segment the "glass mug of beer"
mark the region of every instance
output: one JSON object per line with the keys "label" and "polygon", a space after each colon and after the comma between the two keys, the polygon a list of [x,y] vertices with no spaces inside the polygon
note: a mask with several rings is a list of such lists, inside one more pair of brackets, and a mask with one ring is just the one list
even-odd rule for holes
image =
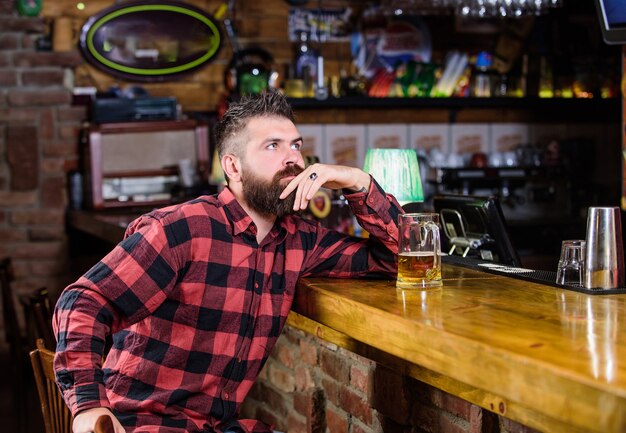
{"label": "glass mug of beer", "polygon": [[441,253],[439,223],[439,215],[435,213],[408,213],[399,216],[399,246],[398,271],[396,287],[402,289],[424,289],[442,286],[441,269]]}

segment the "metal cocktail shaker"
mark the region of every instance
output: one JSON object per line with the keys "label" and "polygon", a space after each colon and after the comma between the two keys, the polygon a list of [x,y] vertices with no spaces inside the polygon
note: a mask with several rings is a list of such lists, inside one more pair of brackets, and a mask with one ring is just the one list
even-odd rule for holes
{"label": "metal cocktail shaker", "polygon": [[584,283],[585,288],[617,288],[624,287],[624,256],[621,227],[620,211],[619,207],[590,207],[588,211],[587,226]]}

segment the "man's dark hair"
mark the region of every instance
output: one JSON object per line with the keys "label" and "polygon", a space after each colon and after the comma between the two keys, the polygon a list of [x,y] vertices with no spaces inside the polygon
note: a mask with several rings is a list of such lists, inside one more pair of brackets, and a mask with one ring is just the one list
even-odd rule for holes
{"label": "man's dark hair", "polygon": [[238,135],[247,125],[249,120],[256,117],[280,117],[295,121],[294,115],[292,109],[284,95],[277,90],[263,92],[257,95],[247,96],[236,102],[231,103],[222,120],[217,123],[214,130],[218,156],[220,159],[225,154],[233,154],[239,156],[242,149],[241,143],[238,139]]}

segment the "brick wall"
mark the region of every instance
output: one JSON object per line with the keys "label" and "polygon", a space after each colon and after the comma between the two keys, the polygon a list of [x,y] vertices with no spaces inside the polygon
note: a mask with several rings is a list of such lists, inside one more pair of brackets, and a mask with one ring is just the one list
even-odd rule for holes
{"label": "brick wall", "polygon": [[13,0],[0,0],[0,257],[12,256],[15,268],[17,292],[23,292],[44,285],[53,292],[61,290],[67,282],[67,240],[65,232],[65,212],[67,201],[66,184],[67,172],[77,167],[78,132],[85,115],[84,107],[71,106],[71,93],[63,85],[65,77],[73,67],[82,62],[78,52],[62,53],[36,51],[35,42],[48,29],[43,19],[21,17],[15,12]]}
{"label": "brick wall", "polygon": [[275,425],[276,430],[292,433],[517,433],[531,433],[536,431],[398,372],[399,368],[390,368],[287,325],[271,356],[245,402],[242,411],[242,416],[256,418]]}

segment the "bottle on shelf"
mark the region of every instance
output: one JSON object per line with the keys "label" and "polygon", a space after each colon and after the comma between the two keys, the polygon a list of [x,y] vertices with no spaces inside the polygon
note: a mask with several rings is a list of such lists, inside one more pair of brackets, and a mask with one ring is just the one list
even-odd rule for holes
{"label": "bottle on shelf", "polygon": [[489,97],[493,96],[493,72],[491,69],[493,62],[493,57],[491,53],[484,51],[482,51],[477,54],[474,69],[473,81],[471,94],[475,97]]}
{"label": "bottle on shelf", "polygon": [[539,91],[537,95],[541,98],[554,98],[554,90],[553,73],[551,65],[548,60],[547,56],[541,56],[540,61]]}
{"label": "bottle on shelf", "polygon": [[320,54],[317,58],[317,70],[316,68],[317,77],[315,87],[315,98],[319,100],[324,100],[328,98],[329,93],[324,74],[324,57]]}
{"label": "bottle on shelf", "polygon": [[304,89],[304,97],[313,97],[315,93],[315,86],[317,81],[318,59],[318,52],[309,46],[309,34],[305,31],[301,31],[299,34],[299,43],[296,50],[294,62],[294,73],[296,79],[302,80]]}

